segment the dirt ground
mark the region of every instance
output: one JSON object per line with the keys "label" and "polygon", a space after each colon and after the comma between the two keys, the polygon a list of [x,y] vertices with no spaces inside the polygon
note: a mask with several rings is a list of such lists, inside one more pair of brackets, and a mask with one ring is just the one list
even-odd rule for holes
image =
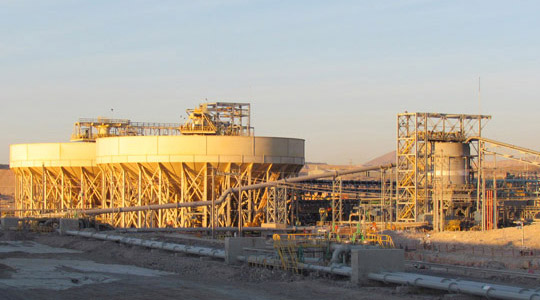
{"label": "dirt ground", "polygon": [[[388,232],[392,237],[396,246],[409,250],[406,258],[413,260],[422,260],[437,263],[443,263],[477,267],[514,270],[540,274],[540,224],[525,225],[523,230],[517,227],[505,228],[481,232],[477,231],[415,232]],[[522,247],[522,236],[523,238],[524,247]]]}
{"label": "dirt ground", "polygon": [[[445,293],[435,291],[412,289],[383,285],[375,282],[361,287],[353,285],[347,279],[319,274],[294,275],[278,270],[250,267],[245,265],[235,266],[226,265],[223,261],[125,245],[113,242],[88,239],[79,237],[61,236],[56,233],[35,233],[15,231],[0,231],[0,293],[2,299],[145,299],[153,298],[160,299],[326,299],[442,299]],[[35,250],[29,252],[25,248]],[[46,249],[38,251],[34,249]]]}
{"label": "dirt ground", "polygon": [[540,249],[540,239],[537,238],[540,236],[540,224],[532,224],[530,225],[526,225],[523,230],[517,227],[511,227],[487,231],[466,231],[458,232],[454,231],[436,232],[430,233],[430,239],[434,242],[447,242],[473,244],[481,244],[489,246],[509,246],[520,247],[521,245],[522,235],[524,235],[524,246],[535,249]]}

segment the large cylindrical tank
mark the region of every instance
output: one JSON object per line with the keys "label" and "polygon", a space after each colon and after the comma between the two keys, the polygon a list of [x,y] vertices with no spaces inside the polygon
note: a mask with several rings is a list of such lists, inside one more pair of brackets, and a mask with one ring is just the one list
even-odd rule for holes
{"label": "large cylindrical tank", "polygon": [[[272,137],[183,135],[185,136],[129,136],[101,138],[96,140],[96,163],[103,170],[105,178],[104,208],[136,206],[180,202],[193,202],[217,199],[222,192],[232,187],[270,181],[297,175],[304,163],[304,140],[300,139]],[[145,212],[129,213],[120,216],[110,215],[106,221],[117,227],[183,227],[210,226],[211,211],[206,207],[164,210],[151,214]],[[261,222],[267,199],[266,191],[247,191],[242,193],[242,223],[257,226]],[[221,227],[237,226],[238,221],[238,202],[231,199],[216,208],[216,226]]]}
{"label": "large cylindrical tank", "polygon": [[92,208],[100,204],[100,191],[101,182],[100,172],[95,160],[96,143],[85,143],[50,143],[16,144],[10,146],[10,168],[16,173],[16,188],[15,199],[16,209],[25,210],[18,213],[19,216],[33,216],[51,212],[56,212],[67,209],[75,209]]}
{"label": "large cylindrical tank", "polygon": [[470,164],[470,147],[468,143],[452,142],[436,142],[434,145],[434,169],[435,179],[442,180],[445,185],[463,185],[468,183]]}
{"label": "large cylindrical tank", "polygon": [[[95,143],[59,143],[11,145],[10,166],[17,175],[16,206],[21,212],[20,216],[32,216],[64,212],[72,209],[109,208],[216,200],[226,189],[296,176],[304,164],[304,140],[291,138],[240,136],[198,136],[126,136],[98,138]],[[249,190],[229,196],[226,201],[216,206],[214,219],[211,207],[202,206],[179,209],[168,209],[103,215],[101,220],[119,227],[179,227],[212,226],[212,217],[217,227],[230,227],[240,223],[248,226],[258,226],[263,222],[268,195],[266,190]]]}

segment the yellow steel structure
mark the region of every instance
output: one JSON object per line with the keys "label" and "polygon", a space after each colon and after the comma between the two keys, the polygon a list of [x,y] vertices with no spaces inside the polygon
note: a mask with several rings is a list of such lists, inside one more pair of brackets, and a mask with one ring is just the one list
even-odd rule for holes
{"label": "yellow steel structure", "polygon": [[[435,156],[434,145],[441,142],[464,142],[471,136],[481,136],[482,130],[486,123],[492,117],[487,115],[476,115],[408,112],[397,114],[396,176],[396,198],[395,209],[397,222],[407,222],[412,223],[425,221],[428,215],[433,214],[434,169],[435,165],[434,160]],[[475,167],[479,157],[478,153],[479,149],[478,142],[472,144],[471,151],[469,158]]]}
{"label": "yellow steel structure", "polygon": [[29,216],[69,209],[81,209],[93,207],[101,203],[101,172],[95,161],[95,143],[47,143],[45,144],[25,144],[11,145],[10,152],[10,166],[16,175],[16,190],[15,197],[16,209],[26,211],[19,211],[19,216]]}
{"label": "yellow steel structure", "polygon": [[180,129],[181,133],[185,135],[193,135],[197,134],[208,135],[247,136],[252,135],[252,129],[250,121],[250,103],[235,103],[217,102],[215,103],[206,103],[200,104],[198,108],[185,110],[189,117],[187,121]]}
{"label": "yellow steel structure", "polygon": [[[228,188],[241,186],[278,179],[298,173],[304,162],[304,141],[299,139],[243,136],[148,136],[144,137],[120,137],[97,139],[96,161],[102,170],[105,184],[102,208],[109,208],[171,203],[179,203],[215,200]],[[186,208],[113,214],[106,217],[108,222],[119,227],[210,227],[212,214],[208,206],[196,208]],[[238,222],[238,211],[242,212],[243,224],[258,226],[264,219],[267,195],[266,190],[249,190],[241,193],[241,209],[238,205],[238,195],[233,196],[216,208],[214,225],[221,227],[235,226]]]}
{"label": "yellow steel structure", "polygon": [[[241,103],[209,103],[210,113],[208,120],[214,122],[220,129],[218,134],[207,134],[171,135],[171,131],[156,132],[152,126],[148,132],[143,125],[136,132],[122,129],[132,127],[115,125],[100,133],[97,123],[90,124],[88,130],[77,131],[78,138],[89,142],[10,145],[10,167],[16,172],[16,206],[19,216],[36,216],[48,213],[65,213],[74,209],[97,208],[112,208],[216,200],[226,189],[279,179],[296,175],[304,164],[304,139],[251,136],[249,121],[249,105]],[[206,206],[118,213],[113,213],[101,216],[102,220],[116,227],[222,227],[237,226],[241,217],[243,226],[258,226],[265,221],[268,195],[268,189],[242,191],[228,196],[227,200],[212,209]],[[77,122],[76,128],[82,128],[87,125]],[[193,116],[188,123],[193,122]]]}
{"label": "yellow steel structure", "polygon": [[136,122],[126,119],[116,119],[101,117],[97,118],[81,118],[75,123],[71,137],[71,142],[94,142],[99,138],[115,136],[135,136],[158,135],[180,135],[180,123],[166,123],[144,122]]}

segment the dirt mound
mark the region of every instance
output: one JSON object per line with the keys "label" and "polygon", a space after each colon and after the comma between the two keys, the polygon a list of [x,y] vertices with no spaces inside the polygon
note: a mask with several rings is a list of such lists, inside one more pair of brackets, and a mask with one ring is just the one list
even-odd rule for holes
{"label": "dirt mound", "polygon": [[375,158],[363,164],[366,166],[376,166],[383,165],[391,163],[395,163],[396,159],[396,151],[392,151],[385,154]]}
{"label": "dirt mound", "polygon": [[431,240],[439,242],[455,242],[473,244],[479,244],[497,246],[521,246],[522,235],[524,234],[524,246],[531,248],[540,249],[540,239],[536,238],[540,235],[540,224],[534,224],[530,225],[526,225],[523,230],[517,227],[512,227],[480,232],[482,231],[450,232],[450,231],[431,234]]}
{"label": "dirt mound", "polygon": [[13,196],[15,192],[15,176],[14,172],[9,169],[1,169],[0,167],[0,194],[2,195],[6,195]]}

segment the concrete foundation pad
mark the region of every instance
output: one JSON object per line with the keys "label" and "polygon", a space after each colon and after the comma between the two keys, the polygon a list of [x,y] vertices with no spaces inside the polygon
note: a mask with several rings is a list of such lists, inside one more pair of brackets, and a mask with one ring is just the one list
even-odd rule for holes
{"label": "concrete foundation pad", "polygon": [[172,273],[154,270],[127,265],[111,264],[103,264],[85,260],[25,258],[8,258],[0,260],[0,264],[7,267],[12,271],[7,278],[0,278],[0,286],[4,288],[31,289],[42,289],[63,290],[88,284],[99,284],[108,283],[119,280],[125,275],[152,277],[168,275],[172,275]]}
{"label": "concrete foundation pad", "polygon": [[225,239],[225,263],[230,264],[234,264],[239,263],[237,257],[240,255],[246,255],[244,248],[257,248],[264,249],[266,245],[266,239],[258,237],[230,237]]}
{"label": "concrete foundation pad", "polygon": [[63,234],[67,231],[75,231],[79,230],[79,220],[77,219],[61,218],[59,221],[59,225],[60,233]]}
{"label": "concrete foundation pad", "polygon": [[7,217],[3,217],[5,218],[0,218],[0,220],[1,226],[3,230],[17,229],[18,227],[19,218]]}
{"label": "concrete foundation pad", "polygon": [[351,249],[351,266],[352,268],[351,281],[357,284],[366,281],[368,273],[389,272],[396,272],[404,270],[404,249]]}
{"label": "concrete foundation pad", "polygon": [[54,254],[77,253],[82,253],[81,251],[69,249],[52,247],[34,242],[35,241],[0,241],[0,253],[7,253],[20,252],[30,254]]}

